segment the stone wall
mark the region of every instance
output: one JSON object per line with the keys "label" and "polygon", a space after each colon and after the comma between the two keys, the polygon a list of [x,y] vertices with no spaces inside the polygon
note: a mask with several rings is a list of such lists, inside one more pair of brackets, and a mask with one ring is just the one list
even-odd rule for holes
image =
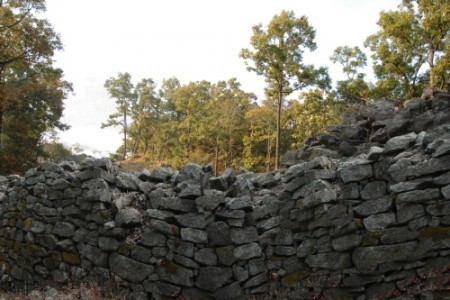
{"label": "stone wall", "polygon": [[74,158],[57,164],[46,162],[5,186],[1,204],[0,245],[1,283],[5,290],[52,283],[114,280],[129,290],[133,298],[226,299],[267,298],[271,295],[285,299],[415,299],[413,295],[421,295],[422,299],[439,299],[450,296],[450,96],[441,94],[428,99],[413,99],[400,108],[387,101],[346,114],[343,125],[333,126],[328,133],[314,138],[304,147],[285,156],[288,168],[265,174],[238,173],[228,168],[221,176],[212,177],[208,169],[189,162],[178,172],[166,167],[135,173],[119,171],[108,159]]}

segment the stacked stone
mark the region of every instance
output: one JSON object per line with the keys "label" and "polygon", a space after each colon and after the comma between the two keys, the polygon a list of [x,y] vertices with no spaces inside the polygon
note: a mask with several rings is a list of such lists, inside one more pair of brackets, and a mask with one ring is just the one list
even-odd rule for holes
{"label": "stacked stone", "polygon": [[[180,296],[189,299],[242,299],[271,294],[290,299],[410,299],[419,294],[428,299],[448,296],[450,284],[450,122],[435,117],[448,112],[450,100],[441,95],[429,100],[414,100],[406,103],[407,116],[433,114],[432,120],[421,126],[408,118],[394,137],[389,126],[399,120],[404,110],[388,109],[391,117],[381,123],[387,103],[361,110],[371,112],[372,121],[341,128],[341,132],[346,132],[347,142],[358,149],[359,156],[337,159],[335,155],[317,157],[291,165],[288,169],[258,175],[251,173],[236,174],[233,169],[226,169],[221,176],[212,177],[209,169],[189,162],[179,172],[163,167],[137,173],[121,172],[107,159],[70,160],[59,163],[45,163],[16,180],[15,188],[7,188],[3,197],[0,232],[1,283],[6,287],[21,287],[37,285],[50,281],[61,283],[113,279],[129,290],[135,299],[157,299]],[[375,133],[359,134],[363,126],[382,129],[388,134],[383,142],[370,142]]]}

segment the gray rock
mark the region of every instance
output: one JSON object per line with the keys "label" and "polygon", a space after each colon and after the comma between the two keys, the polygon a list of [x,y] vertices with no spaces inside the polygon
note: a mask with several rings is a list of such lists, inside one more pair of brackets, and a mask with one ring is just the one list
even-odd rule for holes
{"label": "gray rock", "polygon": [[429,188],[431,189],[419,190],[415,190],[398,194],[396,199],[398,204],[401,203],[421,202],[436,199],[441,197],[441,194],[439,188]]}
{"label": "gray rock", "polygon": [[392,138],[387,141],[384,150],[384,154],[395,154],[399,152],[404,151],[414,144],[415,140],[416,140],[417,134],[413,132],[412,132],[405,135],[400,136],[396,136]]}
{"label": "gray rock", "polygon": [[425,212],[424,208],[422,205],[418,204],[409,204],[411,205],[406,205],[397,210],[397,222],[400,224],[405,223],[418,218],[424,216]]}
{"label": "gray rock", "polygon": [[317,240],[315,239],[305,239],[307,240],[303,240],[297,249],[297,257],[305,257],[313,253],[317,243]]}
{"label": "gray rock", "polygon": [[450,198],[450,185],[448,185],[446,186],[441,188],[442,195],[443,195],[445,199],[449,200]]}
{"label": "gray rock", "polygon": [[335,251],[339,251],[340,252],[348,250],[356,247],[360,245],[362,240],[362,236],[358,234],[348,234],[337,238],[332,241],[332,246]]}
{"label": "gray rock", "polygon": [[[329,186],[329,187],[314,191],[313,193],[306,195],[304,199],[299,199],[296,205],[298,208],[303,209],[311,208],[324,203],[327,203],[336,201],[337,197],[337,195],[336,191],[333,187]],[[315,181],[313,181],[313,185]]]}
{"label": "gray rock", "polygon": [[245,211],[241,210],[218,210],[220,211],[216,211],[215,215],[220,218],[223,219],[243,219],[245,216]]}
{"label": "gray rock", "polygon": [[154,267],[150,265],[144,264],[116,253],[112,253],[110,257],[109,262],[110,270],[121,277],[125,279],[134,283],[142,282],[145,278],[154,272]]}
{"label": "gray rock", "polygon": [[176,225],[170,224],[164,221],[158,220],[152,219],[154,220],[150,220],[150,226],[162,233],[169,235],[178,235],[179,233],[179,229]]}
{"label": "gray rock", "polygon": [[247,260],[261,255],[262,250],[259,244],[254,242],[248,244],[242,245],[237,247],[233,249],[234,257],[238,260]]}
{"label": "gray rock", "polygon": [[218,259],[220,263],[226,266],[230,266],[234,264],[236,261],[236,257],[234,256],[233,249],[234,251],[234,246],[226,246],[224,247],[218,247],[216,248],[216,252]]}
{"label": "gray rock", "polygon": [[432,153],[432,157],[439,157],[450,154],[450,139],[438,139],[429,144],[425,150],[428,153]]}
{"label": "gray rock", "polygon": [[231,210],[237,210],[252,211],[253,209],[253,205],[251,199],[248,197],[239,197],[237,198],[227,198],[226,201],[226,207]]}
{"label": "gray rock", "polygon": [[283,218],[282,216],[278,216],[274,217],[260,221],[256,224],[256,226],[258,229],[266,231],[278,226],[279,226],[280,222]]}
{"label": "gray rock", "polygon": [[363,127],[356,125],[345,125],[341,126],[340,131],[341,135],[346,139],[355,140],[363,140],[367,135],[367,129]]}
{"label": "gray rock", "polygon": [[384,149],[379,147],[373,146],[375,147],[371,147],[367,155],[367,159],[371,161],[377,161],[383,153],[384,151]]}
{"label": "gray rock", "polygon": [[183,214],[174,216],[174,217],[180,225],[186,227],[190,227],[200,229],[204,229],[206,226],[206,224],[204,216],[197,213],[189,213],[187,214]]}
{"label": "gray rock", "polygon": [[177,177],[177,181],[180,182],[188,181],[195,182],[200,182],[200,180],[204,173],[203,172],[202,167],[196,164],[192,163],[189,163],[185,164],[180,172],[179,176]]}
{"label": "gray rock", "polygon": [[201,196],[202,194],[201,186],[197,184],[186,184],[181,190],[178,195],[180,198],[195,199]]}
{"label": "gray rock", "polygon": [[433,180],[431,177],[426,177],[422,178],[419,178],[414,180],[403,182],[398,183],[390,186],[389,189],[392,192],[398,193],[405,192],[413,190],[419,190],[424,188],[430,184]]}
{"label": "gray rock", "polygon": [[275,255],[284,256],[292,256],[296,254],[296,248],[291,246],[275,246],[274,249],[274,253]]}
{"label": "gray rock", "polygon": [[263,174],[253,178],[252,181],[254,185],[260,188],[269,188],[273,187],[277,185],[277,179],[270,173],[266,173],[264,174]]}
{"label": "gray rock", "polygon": [[150,247],[165,246],[166,242],[166,237],[162,234],[155,231],[144,231],[142,234],[140,240],[139,238],[139,243],[145,246]]}
{"label": "gray rock", "polygon": [[448,171],[450,164],[450,154],[449,156],[445,156],[437,158],[432,158],[428,160],[420,162],[412,166],[410,166],[403,170],[405,177],[418,177],[426,175],[435,174],[435,173]]}
{"label": "gray rock", "polygon": [[196,286],[204,290],[213,292],[218,290],[219,288],[224,286],[227,281],[232,277],[233,273],[230,268],[226,268],[207,266],[208,267],[203,267],[199,269],[199,274],[195,283]]}
{"label": "gray rock", "polygon": [[439,185],[446,185],[450,184],[450,172],[448,172],[443,174],[442,174],[434,178],[433,179],[433,183]]}
{"label": "gray rock", "polygon": [[129,208],[121,209],[117,212],[115,219],[116,226],[121,227],[127,227],[139,225],[142,223],[142,215],[137,209],[130,207]]}
{"label": "gray rock", "polygon": [[208,236],[206,232],[202,230],[190,228],[182,228],[181,231],[181,237],[183,241],[186,241],[194,243],[202,243],[206,244],[208,241]]}
{"label": "gray rock", "polygon": [[193,271],[177,264],[172,262],[167,262],[161,265],[156,268],[156,272],[159,276],[160,280],[163,280],[173,284],[178,285],[189,287],[194,286],[193,278],[194,276]]}
{"label": "gray rock", "polygon": [[229,245],[232,243],[231,240],[231,232],[230,228],[225,222],[221,221],[217,221],[212,223],[208,225],[207,229],[206,229],[210,246],[214,246]]}
{"label": "gray rock", "polygon": [[389,119],[388,120],[385,129],[388,136],[398,136],[398,135],[403,133],[407,127],[409,123],[409,119],[399,114],[395,114],[394,116]]}
{"label": "gray rock", "polygon": [[350,255],[346,253],[329,252],[327,253],[321,253],[314,255],[308,255],[305,260],[306,263],[309,267],[314,268],[328,269],[337,270],[343,269],[351,267],[351,262]]}
{"label": "gray rock", "polygon": [[174,216],[174,213],[166,211],[164,211],[156,209],[148,209],[146,210],[146,214],[149,218],[154,219],[156,219],[164,221],[166,221]]}
{"label": "gray rock", "polygon": [[149,174],[149,178],[151,181],[158,182],[163,182],[167,181],[172,177],[174,173],[172,169],[167,167],[158,167],[154,169],[153,169],[151,173]]}
{"label": "gray rock", "polygon": [[380,236],[380,239],[382,243],[387,244],[395,244],[404,242],[412,240],[418,237],[419,236],[419,232],[411,231],[406,227],[395,227],[397,228],[392,228],[383,230]]}
{"label": "gray rock", "polygon": [[75,231],[75,227],[73,224],[66,222],[57,222],[53,228],[53,229],[52,233],[61,237],[72,237]]}
{"label": "gray rock", "polygon": [[104,251],[116,251],[120,244],[118,240],[116,238],[106,237],[99,237],[99,239],[98,244],[100,249]]}
{"label": "gray rock", "polygon": [[164,295],[165,296],[172,297],[179,294],[181,290],[181,287],[174,285],[162,282],[157,281],[145,280],[143,284],[144,289],[148,292],[156,294]]}
{"label": "gray rock", "polygon": [[108,254],[105,252],[96,247],[91,246],[91,245],[80,243],[77,247],[80,254],[85,257],[93,263],[98,266],[103,267],[107,267],[108,263]]}
{"label": "gray rock", "polygon": [[220,204],[225,203],[225,195],[223,192],[214,190],[206,190],[205,192],[204,190],[204,195],[195,199],[195,203],[199,211],[210,211],[216,209]]}
{"label": "gray rock", "polygon": [[131,173],[129,173],[119,172],[116,176],[115,182],[117,187],[130,191],[138,190],[138,186],[140,182],[140,181],[137,176]]}
{"label": "gray rock", "polygon": [[345,166],[337,170],[340,177],[345,183],[352,182],[358,182],[371,177],[373,176],[373,172],[372,167],[370,164],[352,164],[354,165]]}
{"label": "gray rock", "polygon": [[231,241],[235,244],[245,244],[257,241],[258,239],[258,232],[256,227],[252,226],[246,226],[248,227],[240,228],[235,228],[231,229]]}
{"label": "gray rock", "polygon": [[415,242],[410,242],[393,245],[389,245],[368,247],[361,247],[354,250],[352,255],[352,259],[358,270],[364,272],[373,272],[379,264],[383,263],[407,260],[413,256],[417,243]]}
{"label": "gray rock", "polygon": [[238,282],[235,282],[227,286],[221,288],[216,291],[214,295],[215,299],[220,300],[237,300],[242,299],[243,294],[242,289],[242,288]]}
{"label": "gray rock", "polygon": [[93,201],[110,202],[111,200],[111,194],[109,190],[109,187],[105,180],[101,179],[91,179],[91,180],[84,182],[81,187],[84,189],[88,189],[85,195],[85,199],[88,200]]}
{"label": "gray rock", "polygon": [[248,288],[258,286],[262,284],[267,281],[268,281],[269,277],[267,273],[265,272],[263,273],[261,273],[251,278],[244,284],[244,288]]}
{"label": "gray rock", "polygon": [[387,227],[396,223],[396,218],[395,213],[381,213],[383,214],[372,215],[364,219],[363,222],[366,229],[370,231],[379,230],[383,229]]}
{"label": "gray rock", "polygon": [[205,265],[209,265],[213,266],[217,265],[217,256],[212,248],[202,248],[195,252],[194,257],[195,260],[200,263]]}
{"label": "gray rock", "polygon": [[171,239],[167,241],[167,245],[169,249],[175,252],[190,258],[194,257],[194,252],[195,248],[194,244],[187,242],[182,242],[178,240]]}
{"label": "gray rock", "polygon": [[387,191],[386,186],[386,182],[382,181],[372,181],[370,182],[364,186],[361,192],[361,197],[363,200],[376,199],[380,198],[386,195]]}
{"label": "gray rock", "polygon": [[387,211],[392,205],[393,201],[392,197],[389,195],[383,197],[379,199],[374,199],[366,201],[359,205],[353,208],[353,210],[357,213],[362,216],[368,216]]}
{"label": "gray rock", "polygon": [[165,197],[167,198],[162,198],[159,204],[155,207],[153,208],[159,208],[176,211],[179,212],[191,212],[195,211],[195,201],[193,200],[187,199],[183,199],[176,197]]}

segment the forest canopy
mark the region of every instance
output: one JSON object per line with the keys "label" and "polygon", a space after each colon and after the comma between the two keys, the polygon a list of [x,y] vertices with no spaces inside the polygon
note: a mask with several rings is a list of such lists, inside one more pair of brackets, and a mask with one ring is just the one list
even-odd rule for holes
{"label": "forest canopy", "polygon": [[[340,114],[343,110],[381,99],[401,101],[420,96],[426,88],[445,89],[450,76],[450,3],[445,0],[401,0],[397,10],[380,12],[377,24],[379,29],[364,40],[364,48],[351,45],[340,45],[330,55],[330,61],[342,68],[343,80],[334,81],[330,76],[327,68],[308,60],[308,54],[320,47],[315,40],[316,31],[308,17],[283,10],[265,23],[253,25],[251,38],[238,54],[242,59],[242,66],[263,78],[266,84],[263,98],[257,99],[254,91],[244,91],[238,77],[212,82],[204,80],[185,82],[173,77],[156,82],[153,78],[134,78],[130,72],[118,72],[105,80],[104,87],[115,110],[102,124],[102,128],[119,127],[122,132],[122,145],[111,157],[116,160],[140,159],[150,166],[167,165],[179,167],[189,161],[205,165],[212,162],[216,174],[228,167],[241,167],[258,172],[280,168],[280,157],[288,150],[301,146],[308,137],[327,131],[328,126],[339,123]],[[45,0],[0,0],[0,173],[22,172],[43,159],[53,159],[70,154],[69,150],[52,138],[56,130],[65,130],[69,127],[61,121],[65,100],[72,89],[71,84],[65,80],[63,70],[54,67],[54,53],[63,50],[61,38],[45,18]],[[373,68],[373,75],[364,72],[369,67]]]}

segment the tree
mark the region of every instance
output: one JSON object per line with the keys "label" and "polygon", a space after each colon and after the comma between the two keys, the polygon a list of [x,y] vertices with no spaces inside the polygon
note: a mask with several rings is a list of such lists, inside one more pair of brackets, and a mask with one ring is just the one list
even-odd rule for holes
{"label": "tree", "polygon": [[332,94],[327,93],[319,89],[315,89],[302,93],[298,96],[300,101],[291,101],[286,114],[289,120],[294,143],[291,147],[299,147],[304,143],[306,139],[319,133],[327,131],[327,127],[339,123],[340,119],[342,104],[334,98]]}
{"label": "tree", "polygon": [[316,49],[316,45],[314,41],[315,35],[315,30],[309,24],[308,19],[304,16],[297,19],[292,11],[282,11],[280,15],[276,15],[271,21],[265,30],[261,24],[253,27],[253,35],[250,42],[252,49],[243,49],[239,55],[245,60],[249,71],[253,71],[257,74],[265,77],[267,85],[267,93],[276,95],[277,99],[277,112],[275,168],[279,167],[281,129],[281,113],[283,105],[283,96],[311,85],[329,86],[330,82],[325,68],[316,69],[313,65],[307,65],[303,63],[303,55],[305,50],[312,51]]}
{"label": "tree", "polygon": [[[445,55],[450,39],[450,3],[446,0],[403,0],[397,11],[380,12],[380,17],[377,24],[381,27],[380,31],[368,37],[365,44],[373,51],[374,67],[375,74],[378,78],[377,86],[379,90],[386,91],[394,98],[408,98],[420,95],[427,81],[431,87],[443,84],[442,73],[449,72],[442,69],[443,61],[449,57]],[[428,63],[428,69],[424,69],[424,63]],[[440,68],[435,67],[440,64]]]}
{"label": "tree", "polygon": [[22,172],[32,165],[42,153],[42,137],[46,131],[57,129],[63,130],[69,127],[59,121],[64,107],[63,101],[71,90],[71,84],[63,80],[63,74],[62,70],[54,68],[52,59],[55,51],[62,49],[62,44],[58,35],[48,21],[35,15],[45,11],[45,2],[41,0],[12,0],[8,1],[0,1],[0,163],[0,172]]}
{"label": "tree", "polygon": [[367,101],[369,97],[370,91],[369,85],[364,80],[365,74],[359,72],[359,69],[364,68],[367,64],[367,58],[364,52],[363,53],[359,47],[342,46],[335,49],[333,54],[329,59],[334,63],[338,63],[342,66],[342,70],[348,79],[345,80],[337,81],[337,85],[336,89],[337,95],[340,99],[351,102]]}
{"label": "tree", "polygon": [[131,110],[136,103],[137,97],[134,86],[131,82],[131,74],[127,73],[119,73],[116,78],[111,77],[106,81],[104,85],[110,97],[115,99],[117,112],[110,115],[106,123],[101,123],[101,128],[113,126],[121,126],[124,135],[123,142],[123,152],[122,159],[126,160],[128,148],[127,147],[128,119],[130,118]]}

